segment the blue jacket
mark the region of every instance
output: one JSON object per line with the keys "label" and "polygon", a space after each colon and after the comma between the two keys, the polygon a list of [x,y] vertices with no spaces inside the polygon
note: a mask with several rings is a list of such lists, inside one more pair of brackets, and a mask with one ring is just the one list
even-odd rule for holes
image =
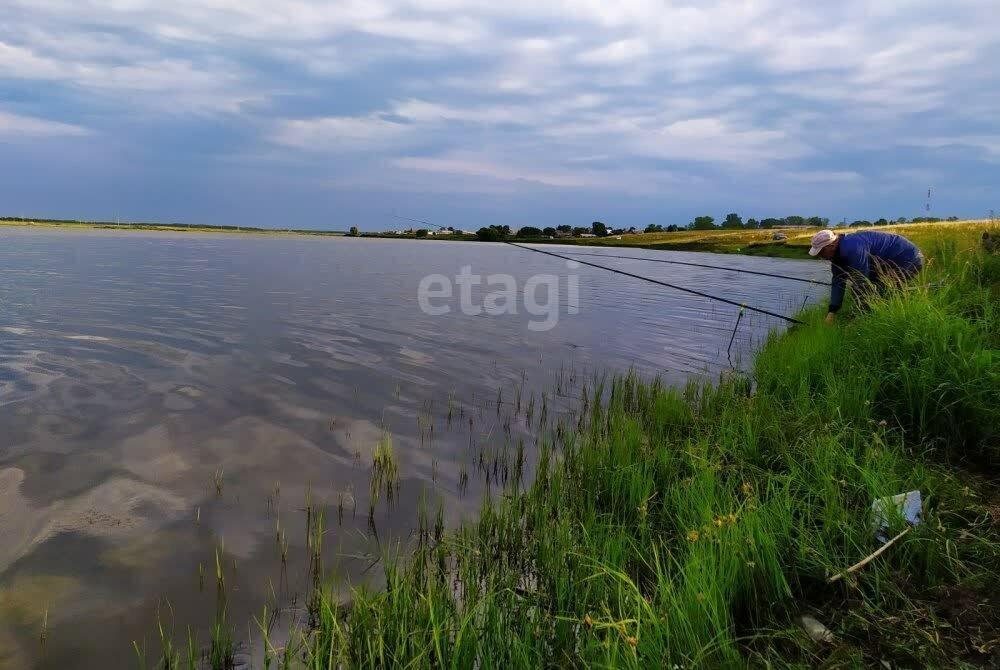
{"label": "blue jacket", "polygon": [[832,260],[832,286],[829,311],[836,312],[842,305],[848,278],[865,283],[878,280],[878,276],[890,269],[897,269],[907,274],[916,272],[922,267],[923,257],[916,245],[900,235],[876,231],[863,231],[840,236],[839,248]]}

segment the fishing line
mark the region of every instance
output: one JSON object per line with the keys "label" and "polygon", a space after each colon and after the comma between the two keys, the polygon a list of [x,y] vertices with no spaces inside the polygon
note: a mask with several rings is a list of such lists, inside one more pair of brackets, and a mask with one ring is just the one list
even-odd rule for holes
{"label": "fishing line", "polygon": [[741,306],[727,350],[727,355],[731,368],[735,370],[735,366],[732,361],[731,355],[731,351],[739,325],[744,314],[744,307]]}
{"label": "fishing line", "polygon": [[609,254],[578,252],[564,252],[568,255],[575,256],[594,256],[619,259],[633,260],[665,263],[712,269],[728,271],[803,282],[811,284],[816,284],[829,286],[831,283],[805,278],[785,275],[730,267],[717,266],[705,264],[673,260],[613,255]]}
{"label": "fishing line", "polygon": [[[804,325],[804,322],[797,319],[761,308],[748,306],[743,303],[684,287],[617,269],[592,263],[588,261],[578,260],[571,257],[540,249],[519,244],[505,240],[501,243],[518,248],[596,268],[648,282],[704,298],[738,307],[781,319],[789,323]],[[396,218],[429,225],[441,229],[446,227],[431,222],[390,214]]]}
{"label": "fishing line", "polygon": [[743,308],[787,321],[786,322],[804,325],[800,320],[764,309],[745,305],[739,302],[687,288],[613,268],[575,259],[570,257],[536,248],[525,246],[504,240],[504,244],[573,262],[656,284],[704,298]]}
{"label": "fishing line", "polygon": [[441,229],[445,229],[446,227],[426,221],[411,218],[390,213],[386,212],[386,215],[399,219],[431,226],[437,228]]}

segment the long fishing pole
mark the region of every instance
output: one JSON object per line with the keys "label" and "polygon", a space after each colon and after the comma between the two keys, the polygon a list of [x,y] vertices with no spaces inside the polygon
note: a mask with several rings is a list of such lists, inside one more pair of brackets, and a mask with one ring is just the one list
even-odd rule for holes
{"label": "long fishing pole", "polygon": [[390,213],[386,213],[387,215],[395,218],[412,222],[417,223],[428,225],[440,229],[445,229],[446,227],[426,221],[415,219],[394,214]]}
{"label": "long fishing pole", "polygon": [[[593,256],[619,259],[666,263],[741,273],[802,282],[812,284],[830,286],[829,282],[787,275],[729,267],[658,258],[648,258],[616,255],[599,253],[577,252],[567,252],[566,255],[577,256]],[[445,228],[431,222],[390,214],[400,219],[441,228]]]}
{"label": "long fishing pole", "polygon": [[811,284],[824,285],[829,286],[830,283],[806,278],[759,271],[689,262],[656,258],[647,258],[597,253],[575,252],[563,252],[567,255],[574,256],[593,256],[620,259],[655,262],[681,265],[711,269],[728,271],[803,282]]}
{"label": "long fishing pole", "polygon": [[585,261],[577,260],[573,258],[536,248],[521,245],[513,242],[505,241],[508,245],[570,261],[656,284],[708,299],[713,300],[770,316],[782,319],[788,322],[798,324],[805,324],[797,319],[728,299],[672,284],[662,281]]}
{"label": "long fishing pole", "polygon": [[[672,284],[662,281],[585,261],[575,259],[571,257],[532,247],[527,246],[504,240],[503,243],[518,248],[554,257],[637,279],[701,297],[731,305],[784,320],[790,323],[805,325],[800,320],[764,309],[750,306],[739,302]],[[425,221],[417,220],[392,214],[389,216],[433,226],[439,229],[444,229],[445,227]]]}

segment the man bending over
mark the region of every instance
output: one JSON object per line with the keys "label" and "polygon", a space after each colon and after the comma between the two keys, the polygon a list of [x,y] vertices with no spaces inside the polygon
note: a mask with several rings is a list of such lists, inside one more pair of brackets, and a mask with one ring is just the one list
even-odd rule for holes
{"label": "man bending over", "polygon": [[851,279],[856,291],[863,295],[882,290],[890,283],[900,284],[916,275],[923,268],[924,258],[917,246],[900,235],[876,231],[864,231],[846,235],[838,235],[830,230],[821,230],[812,239],[809,254],[830,260],[832,267],[832,286],[829,307],[825,322],[828,326],[833,323],[837,311],[841,308],[846,289],[847,280]]}

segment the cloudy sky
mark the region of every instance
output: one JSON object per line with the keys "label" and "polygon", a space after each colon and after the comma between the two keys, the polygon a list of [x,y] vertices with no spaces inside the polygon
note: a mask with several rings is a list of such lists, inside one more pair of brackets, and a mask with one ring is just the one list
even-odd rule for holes
{"label": "cloudy sky", "polygon": [[0,12],[0,215],[173,221],[291,227],[380,229],[401,226],[389,212],[455,226],[585,224],[597,218],[618,225],[685,223],[698,214],[755,216],[822,215],[836,220],[920,215],[930,187],[935,215],[981,216],[1000,203],[1000,41],[996,0],[902,1],[811,3],[772,0],[678,4],[660,0],[283,0],[2,0]]}

